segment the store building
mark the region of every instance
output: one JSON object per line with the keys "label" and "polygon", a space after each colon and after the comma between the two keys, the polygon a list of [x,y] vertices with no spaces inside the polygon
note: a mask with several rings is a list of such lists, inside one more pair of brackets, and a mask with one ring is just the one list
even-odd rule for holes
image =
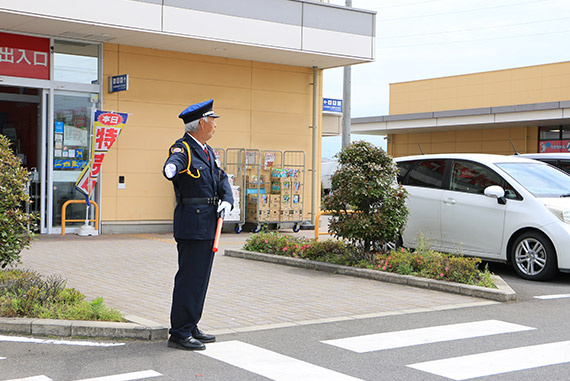
{"label": "store building", "polygon": [[[70,0],[45,2],[0,0],[0,133],[9,136],[24,165],[34,171],[31,183],[32,208],[41,216],[40,231],[43,235],[61,232],[61,210],[64,200],[84,198],[73,187],[89,156],[93,111],[98,109],[129,114],[127,124],[103,162],[102,173],[93,197],[100,206],[100,229],[101,233],[170,231],[175,201],[171,185],[160,172],[170,144],[183,134],[183,125],[177,114],[190,104],[213,98],[216,112],[220,115],[216,135],[208,144],[219,149],[237,148],[304,152],[306,156],[305,218],[311,219],[319,200],[322,84],[322,69],[374,61],[375,12],[300,0],[211,0],[207,2],[190,2],[178,0],[109,0],[82,2],[81,6]],[[128,77],[128,90],[109,93],[109,78],[121,75]],[[85,215],[85,205],[70,205],[70,216]]]}
{"label": "store building", "polygon": [[524,153],[570,151],[570,61],[503,70],[390,84],[390,115],[352,118],[352,133],[360,133],[386,135],[388,139],[388,153],[395,157],[418,154],[460,152],[505,154]]}

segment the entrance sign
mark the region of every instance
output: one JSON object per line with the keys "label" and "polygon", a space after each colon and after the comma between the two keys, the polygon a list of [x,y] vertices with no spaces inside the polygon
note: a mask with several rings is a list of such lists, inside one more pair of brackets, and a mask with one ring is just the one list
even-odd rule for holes
{"label": "entrance sign", "polygon": [[113,76],[109,77],[109,93],[111,93],[128,90],[128,85],[129,79],[128,74],[122,74],[124,75]]}
{"label": "entrance sign", "polygon": [[341,99],[337,99],[323,98],[323,107],[322,111],[324,111],[342,113],[342,101]]}
{"label": "entrance sign", "polygon": [[119,113],[100,111],[95,111],[91,156],[89,165],[85,166],[74,187],[85,196],[87,205],[89,205],[89,197],[96,184],[101,168],[104,157],[118,137],[127,120],[128,115],[123,113]]}
{"label": "entrance sign", "polygon": [[0,32],[0,75],[49,80],[50,71],[50,40],[46,38],[33,37]]}

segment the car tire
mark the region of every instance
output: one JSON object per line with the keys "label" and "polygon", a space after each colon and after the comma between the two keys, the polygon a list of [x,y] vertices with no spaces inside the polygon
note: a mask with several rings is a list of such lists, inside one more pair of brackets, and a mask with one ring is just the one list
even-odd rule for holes
{"label": "car tire", "polygon": [[527,231],[516,238],[511,249],[511,262],[516,272],[521,278],[536,281],[541,281],[550,279],[556,275],[558,271],[556,252],[552,243],[544,234],[534,231]]}

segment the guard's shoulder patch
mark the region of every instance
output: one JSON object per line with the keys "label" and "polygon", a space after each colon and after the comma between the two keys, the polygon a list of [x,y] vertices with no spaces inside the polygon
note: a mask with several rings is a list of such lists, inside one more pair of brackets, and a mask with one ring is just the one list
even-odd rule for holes
{"label": "guard's shoulder patch", "polygon": [[184,148],[175,146],[171,148],[171,151],[172,155],[174,153],[184,153]]}

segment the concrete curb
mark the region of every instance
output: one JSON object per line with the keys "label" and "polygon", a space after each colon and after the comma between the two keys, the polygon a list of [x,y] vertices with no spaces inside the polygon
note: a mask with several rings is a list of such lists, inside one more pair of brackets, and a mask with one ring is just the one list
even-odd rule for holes
{"label": "concrete curb", "polygon": [[499,289],[493,289],[476,286],[437,280],[397,274],[381,271],[344,266],[308,260],[248,251],[244,250],[226,249],[224,255],[240,258],[255,260],[298,267],[314,270],[369,279],[428,289],[453,293],[487,299],[502,302],[517,301],[517,295],[511,287],[498,276],[493,276],[493,280]]}
{"label": "concrete curb", "polygon": [[164,340],[168,338],[168,328],[148,320],[132,315],[125,315],[127,323],[94,321],[61,320],[47,319],[19,318],[0,318],[0,333],[6,333],[19,335],[42,336],[73,337],[76,338],[81,337],[117,339],[160,340]]}

